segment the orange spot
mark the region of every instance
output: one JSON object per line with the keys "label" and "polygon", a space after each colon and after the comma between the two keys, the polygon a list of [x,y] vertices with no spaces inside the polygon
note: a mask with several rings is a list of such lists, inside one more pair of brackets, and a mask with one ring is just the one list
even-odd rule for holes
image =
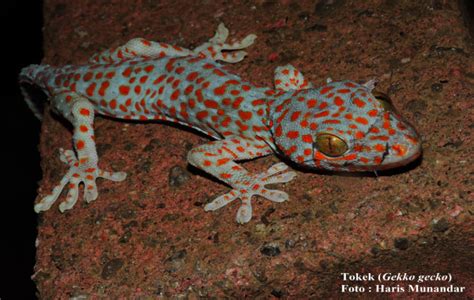
{"label": "orange spot", "polygon": [[329,111],[325,111],[318,113],[313,116],[316,118],[324,117],[329,115]]}
{"label": "orange spot", "polygon": [[358,98],[355,98],[353,101],[355,105],[361,108],[363,108],[366,104],[365,102]]}
{"label": "orange spot", "polygon": [[404,134],[406,135],[404,135],[407,140],[411,143],[416,145],[418,143],[418,139],[410,135]]}
{"label": "orange spot", "polygon": [[88,72],[84,75],[83,79],[84,81],[88,81],[92,79],[93,78],[93,74],[92,72]]}
{"label": "orange spot", "polygon": [[175,63],[176,59],[170,59],[166,65],[165,67],[167,71],[171,73],[173,70],[173,64]]}
{"label": "orange spot", "polygon": [[345,93],[350,93],[351,90],[349,89],[341,89],[337,90],[338,93],[347,94]]}
{"label": "orange spot", "polygon": [[145,76],[140,77],[139,81],[141,81],[139,82],[143,84],[147,81],[148,77],[148,76],[145,75]]}
{"label": "orange spot", "polygon": [[227,173],[221,173],[220,176],[221,178],[228,179],[232,177],[232,175]]}
{"label": "orange spot", "polygon": [[109,103],[111,104],[109,104],[112,109],[115,109],[117,107],[117,103],[116,99],[114,99]]}
{"label": "orange spot", "polygon": [[238,109],[239,108],[241,103],[244,99],[243,97],[237,97],[233,103],[232,106],[234,109]]}
{"label": "orange spot", "polygon": [[225,76],[225,73],[218,69],[214,69],[213,72],[215,74],[219,76]]}
{"label": "orange spot", "polygon": [[105,74],[105,76],[106,78],[111,79],[114,77],[115,73],[116,72],[112,71]]}
{"label": "orange spot", "polygon": [[362,117],[358,117],[354,120],[357,122],[361,124],[366,125],[368,124],[368,120],[366,118]]}
{"label": "orange spot", "polygon": [[385,152],[386,148],[386,147],[380,144],[376,144],[374,147],[375,150],[379,152]]}
{"label": "orange spot", "polygon": [[242,131],[246,131],[249,127],[249,126],[243,123],[239,120],[236,120],[235,123],[239,128]]}
{"label": "orange spot", "polygon": [[313,139],[311,135],[303,135],[302,138],[303,142],[308,143],[312,143],[313,141]]}
{"label": "orange spot", "polygon": [[122,73],[123,76],[125,77],[129,77],[132,71],[132,68],[131,67],[127,67]]}
{"label": "orange spot", "polygon": [[90,111],[88,109],[84,108],[83,108],[81,109],[80,110],[80,114],[84,116],[88,116],[90,115]]}
{"label": "orange spot", "polygon": [[361,139],[365,137],[365,134],[363,132],[359,131],[358,130],[355,134],[355,138],[357,139]]}
{"label": "orange spot", "polygon": [[102,83],[98,92],[100,96],[104,96],[107,89],[110,85],[109,81],[106,81],[102,82]]}
{"label": "orange spot", "polygon": [[128,95],[129,91],[130,91],[130,87],[125,85],[121,85],[120,87],[119,85],[119,90],[120,94],[125,96]]}
{"label": "orange spot", "polygon": [[193,85],[189,85],[189,87],[188,85],[184,91],[185,95],[186,95],[190,94],[193,90]]}
{"label": "orange spot", "polygon": [[140,85],[136,85],[134,88],[134,92],[137,94],[139,94],[141,91],[141,86]]}
{"label": "orange spot", "polygon": [[77,150],[81,150],[83,149],[85,145],[84,141],[80,140],[78,140],[76,144],[76,148]]}
{"label": "orange spot", "polygon": [[191,74],[190,72],[186,78],[186,80],[190,81],[194,81],[198,76],[199,75],[198,72],[192,72]]}
{"label": "orange spot", "polygon": [[316,106],[317,102],[317,100],[315,99],[309,99],[307,102],[307,106],[308,108],[312,108],[312,107]]}
{"label": "orange spot", "polygon": [[370,137],[370,140],[375,140],[388,141],[389,139],[389,137],[387,136],[374,136]]}
{"label": "orange spot", "polygon": [[338,106],[342,106],[344,103],[343,99],[341,97],[337,96],[334,98],[334,104]]}
{"label": "orange spot", "polygon": [[223,159],[218,159],[216,165],[219,166],[223,165],[230,161],[230,158],[221,158]]}
{"label": "orange spot", "polygon": [[201,111],[197,113],[196,116],[197,118],[201,120],[207,117],[208,116],[208,112],[206,111]]}
{"label": "orange spot", "polygon": [[83,125],[79,125],[81,126],[79,128],[81,132],[87,132],[88,130],[87,126]]}
{"label": "orange spot", "polygon": [[323,124],[339,124],[341,123],[340,120],[334,119],[328,119],[330,120],[325,120],[324,119]]}
{"label": "orange spot", "polygon": [[214,89],[214,94],[217,95],[224,95],[226,90],[226,86],[224,85],[219,87],[218,87]]}
{"label": "orange spot", "polygon": [[343,84],[346,86],[352,88],[356,87],[357,86],[353,83],[351,82],[347,82]]}
{"label": "orange spot", "polygon": [[294,145],[292,146],[288,149],[286,150],[285,154],[289,156],[297,150],[297,146]]}
{"label": "orange spot", "polygon": [[327,86],[323,88],[322,88],[320,92],[320,93],[324,95],[325,94],[334,88],[333,86]]}
{"label": "orange spot", "polygon": [[265,100],[263,99],[257,99],[252,101],[252,105],[255,106],[261,105],[265,103]]}
{"label": "orange spot", "polygon": [[397,155],[400,156],[404,156],[406,154],[407,150],[408,149],[404,146],[399,144],[396,144],[392,146],[392,149],[397,152]]}
{"label": "orange spot", "polygon": [[244,121],[251,119],[252,115],[252,113],[248,111],[240,111],[240,109],[238,113],[240,118]]}
{"label": "orange spot", "polygon": [[278,125],[275,130],[275,134],[278,138],[279,137],[282,135],[282,129],[281,125]]}
{"label": "orange spot", "polygon": [[297,131],[290,131],[287,133],[287,137],[291,139],[294,139],[298,137],[299,136],[299,132]]}
{"label": "orange spot", "polygon": [[299,117],[301,115],[301,111],[297,111],[293,113],[292,112],[291,118],[290,116],[291,121],[296,121]]}
{"label": "orange spot", "polygon": [[149,65],[145,67],[144,70],[145,72],[149,73],[154,70],[154,66],[153,65]]}
{"label": "orange spot", "polygon": [[240,82],[238,80],[230,79],[232,80],[228,80],[224,83],[227,84],[238,85]]}
{"label": "orange spot", "polygon": [[161,75],[161,76],[157,78],[153,81],[153,85],[154,83],[155,85],[163,81],[166,77],[166,75]]}
{"label": "orange spot", "polygon": [[370,133],[379,133],[380,132],[379,128],[375,127],[371,127],[369,130]]}
{"label": "orange spot", "polygon": [[177,100],[180,94],[180,90],[176,90],[171,94],[170,99],[174,101]]}
{"label": "orange spot", "polygon": [[212,100],[206,100],[205,99],[204,104],[207,108],[210,108],[214,109],[218,108],[218,103],[216,101]]}
{"label": "orange spot", "polygon": [[86,91],[87,95],[91,97],[92,96],[93,96],[94,91],[96,87],[96,83],[95,82],[91,83],[87,88]]}
{"label": "orange spot", "polygon": [[376,109],[372,109],[374,110],[370,110],[368,113],[368,114],[370,117],[374,117],[377,116],[377,112],[378,113]]}
{"label": "orange spot", "polygon": [[200,89],[199,89],[195,91],[195,94],[197,98],[198,102],[203,102],[204,99],[202,94],[202,90]]}

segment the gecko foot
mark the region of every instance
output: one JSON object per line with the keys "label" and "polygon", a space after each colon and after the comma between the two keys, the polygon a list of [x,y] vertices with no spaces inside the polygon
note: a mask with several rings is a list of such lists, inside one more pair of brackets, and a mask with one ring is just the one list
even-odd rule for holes
{"label": "gecko foot", "polygon": [[[220,23],[214,36],[207,42],[199,46],[192,51],[196,54],[202,55],[210,59],[215,60],[219,60],[230,63],[235,63],[240,61],[247,55],[246,51],[240,50],[248,47],[253,44],[257,36],[254,34],[250,34],[241,40],[230,43],[225,43],[229,35],[229,31],[222,22]],[[240,51],[233,51],[238,50]]]}
{"label": "gecko foot", "polygon": [[291,181],[296,175],[296,173],[292,171],[285,171],[289,167],[283,163],[277,163],[261,174],[253,176],[250,180],[242,182],[236,185],[236,187],[228,193],[220,196],[209,203],[204,207],[205,211],[214,211],[228,204],[239,197],[242,202],[236,216],[236,221],[241,224],[249,222],[252,216],[252,212],[251,199],[253,195],[258,195],[275,202],[283,202],[289,199],[288,193],[278,190],[273,190],[265,188],[265,185],[276,183],[283,183]]}
{"label": "gecko foot", "polygon": [[69,165],[70,167],[67,173],[63,177],[58,185],[55,186],[51,194],[45,197],[33,207],[37,213],[48,210],[52,206],[59,196],[66,184],[68,184],[69,189],[66,200],[59,205],[59,210],[63,212],[72,208],[77,201],[79,192],[79,185],[82,181],[85,187],[84,198],[86,202],[90,202],[96,199],[98,195],[97,187],[95,181],[99,177],[100,177],[114,181],[123,181],[126,177],[126,172],[110,172],[99,169],[96,165],[89,163],[81,163],[77,159],[75,153],[71,150],[60,149],[60,160]]}

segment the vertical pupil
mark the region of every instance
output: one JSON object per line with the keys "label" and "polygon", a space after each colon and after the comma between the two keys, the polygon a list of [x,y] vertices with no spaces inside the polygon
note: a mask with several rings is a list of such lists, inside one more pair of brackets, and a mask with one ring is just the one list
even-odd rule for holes
{"label": "vertical pupil", "polygon": [[330,153],[332,153],[333,149],[332,148],[332,137],[329,137],[328,135],[327,141],[327,145]]}

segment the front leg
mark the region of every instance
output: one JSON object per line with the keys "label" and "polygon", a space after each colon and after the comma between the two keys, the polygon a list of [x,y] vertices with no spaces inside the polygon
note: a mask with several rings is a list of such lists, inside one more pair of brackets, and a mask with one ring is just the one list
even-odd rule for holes
{"label": "front leg", "polygon": [[251,220],[252,212],[251,199],[253,195],[258,195],[275,202],[282,202],[288,200],[288,194],[278,190],[271,190],[264,187],[268,184],[288,182],[296,176],[296,173],[291,171],[284,171],[288,168],[284,163],[280,163],[273,166],[268,170],[258,175],[253,175],[233,161],[253,158],[267,155],[273,152],[264,141],[238,136],[232,136],[223,140],[211,142],[197,147],[191,150],[188,154],[188,162],[193,165],[209,173],[228,184],[233,188],[229,193],[218,197],[204,207],[206,211],[216,210],[239,198],[242,202],[236,217],[236,221],[242,224]]}
{"label": "front leg", "polygon": [[65,186],[68,185],[69,190],[65,201],[59,205],[59,210],[63,212],[73,207],[78,199],[79,189],[79,184],[84,182],[84,199],[88,202],[95,200],[98,195],[97,187],[95,182],[98,177],[105,178],[114,181],[121,181],[125,179],[127,173],[121,172],[110,172],[102,170],[98,167],[98,156],[96,150],[94,139],[94,131],[93,127],[94,111],[92,104],[85,98],[73,93],[67,92],[55,96],[52,100],[52,102],[58,112],[71,121],[74,127],[73,142],[77,155],[73,151],[60,149],[60,160],[69,165],[69,169],[60,182],[53,190],[51,194],[43,198],[36,204],[34,208],[37,213],[48,210],[52,206],[59,196]]}

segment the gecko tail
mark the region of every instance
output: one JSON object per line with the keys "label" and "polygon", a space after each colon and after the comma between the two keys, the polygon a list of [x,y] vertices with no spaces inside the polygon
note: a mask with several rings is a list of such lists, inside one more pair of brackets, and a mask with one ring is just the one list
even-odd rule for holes
{"label": "gecko tail", "polygon": [[51,74],[52,67],[48,65],[30,65],[20,70],[19,76],[20,89],[25,101],[30,109],[36,117],[40,120],[42,120],[43,114],[41,107],[33,101],[30,90],[28,89],[26,85],[32,85],[37,86],[46,91],[46,84],[49,78],[49,74]]}

